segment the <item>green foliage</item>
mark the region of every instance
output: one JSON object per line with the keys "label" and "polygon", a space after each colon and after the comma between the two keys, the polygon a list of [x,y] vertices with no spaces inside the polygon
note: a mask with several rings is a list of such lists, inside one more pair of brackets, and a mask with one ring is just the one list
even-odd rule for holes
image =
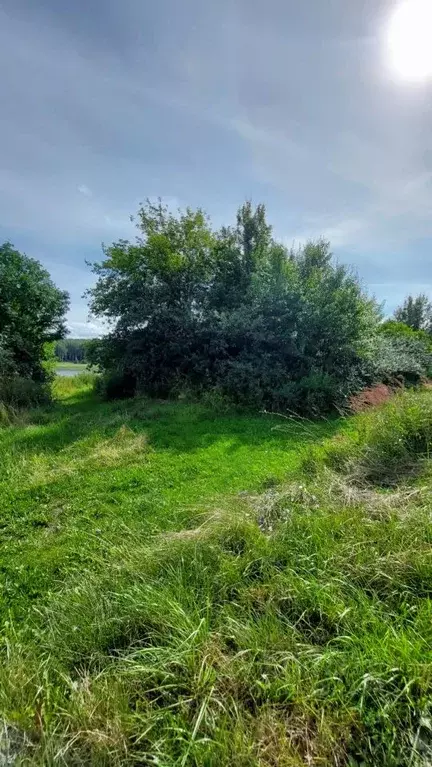
{"label": "green foliage", "polygon": [[52,341],[44,344],[43,350],[42,367],[44,371],[46,380],[50,381],[54,377],[57,365],[57,359],[55,353],[55,348],[56,344]]}
{"label": "green foliage", "polygon": [[425,294],[420,294],[415,297],[410,295],[406,298],[402,306],[395,310],[394,316],[397,321],[405,324],[414,330],[423,330],[428,332],[432,332],[432,305],[428,298]]}
{"label": "green foliage", "polygon": [[97,377],[95,381],[95,392],[105,400],[127,399],[134,396],[136,389],[136,380],[134,376],[124,372],[108,372]]}
{"label": "green foliage", "polygon": [[40,381],[35,381],[30,378],[15,375],[10,377],[6,376],[0,376],[0,402],[9,407],[19,409],[35,407],[36,405],[48,402],[50,397],[50,392],[48,384],[41,383]]}
{"label": "green foliage", "polygon": [[298,252],[290,252],[272,238],[271,228],[266,222],[264,205],[255,209],[247,202],[238,212],[236,225],[214,233],[201,210],[174,215],[161,205],[148,203],[137,213],[139,234],[135,244],[121,241],[104,250],[105,260],[94,266],[98,284],[89,293],[92,313],[113,322],[113,331],[90,348],[90,360],[104,370],[136,381],[136,391],[163,397],[175,395],[184,388],[199,393],[216,390],[240,406],[292,408],[310,413],[331,409],[363,383],[368,336],[374,334],[380,317],[375,303],[364,295],[357,279],[344,267],[333,262],[328,242],[311,242]]}
{"label": "green foliage", "polygon": [[89,392],[94,390],[97,386],[98,378],[95,374],[89,371],[83,370],[83,371],[71,377],[65,376],[56,376],[52,384],[52,390],[55,398],[61,398],[69,396],[72,396],[77,393],[80,395],[87,391]]}
{"label": "green foliage", "polygon": [[64,315],[68,305],[68,295],[56,288],[45,269],[36,261],[16,251],[10,243],[4,243],[0,248],[0,376],[27,378],[42,384],[47,380],[46,361],[46,344],[60,338],[66,331],[64,323]]}
{"label": "green foliage", "polygon": [[360,414],[351,420],[346,435],[330,440],[315,456],[318,461],[323,460],[332,468],[343,471],[359,482],[369,482],[384,486],[399,484],[404,476],[417,472],[422,466],[424,459],[429,458],[432,445],[432,398],[429,391],[419,393],[405,392],[394,397],[386,403],[370,411]]}
{"label": "green foliage", "polygon": [[62,362],[68,362],[81,363],[87,361],[87,349],[91,342],[86,339],[77,339],[65,338],[58,341],[55,346],[55,355],[57,359]]}
{"label": "green foliage", "polygon": [[379,335],[374,338],[371,345],[372,353],[372,360],[376,378],[391,383],[398,379],[407,383],[418,383],[421,379],[430,375],[432,371],[432,338],[425,330],[415,330],[404,323],[392,320],[388,320],[379,326]]}
{"label": "green foliage", "polygon": [[423,340],[403,334],[393,335],[382,333],[375,337],[371,344],[371,360],[374,379],[392,384],[398,381],[408,384],[417,384],[432,372],[432,354],[425,344]]}
{"label": "green foliage", "polygon": [[[80,398],[77,378],[59,380],[76,390],[54,408],[31,415],[31,424],[0,431],[0,486],[3,504],[0,559],[3,582],[0,604],[3,616],[0,661],[1,756],[21,764],[151,765],[289,767],[305,764],[415,766],[429,761],[430,729],[432,618],[432,582],[429,490],[388,493],[358,490],[323,471],[312,485],[298,473],[301,449],[340,428],[342,422],[308,423],[302,431],[296,422],[262,416],[216,415],[197,403],[156,403],[138,399],[105,404],[92,400],[86,386]],[[426,395],[413,394],[412,405],[423,400]],[[272,488],[258,496],[260,485]]]}
{"label": "green foliage", "polygon": [[387,336],[394,338],[401,338],[401,337],[421,342],[428,353],[432,352],[432,338],[430,333],[422,329],[416,330],[402,322],[398,322],[395,320],[387,320],[379,326],[379,331]]}

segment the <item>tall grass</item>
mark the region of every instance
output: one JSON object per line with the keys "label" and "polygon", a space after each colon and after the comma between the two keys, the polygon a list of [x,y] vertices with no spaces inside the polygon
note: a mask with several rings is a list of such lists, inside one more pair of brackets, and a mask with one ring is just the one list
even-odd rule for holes
{"label": "tall grass", "polygon": [[[146,403],[98,404],[87,396],[77,401],[75,390],[44,423],[4,435],[5,473],[16,489],[10,500],[14,513],[6,534],[21,536],[16,550],[8,543],[8,560],[1,561],[13,599],[7,612],[0,653],[0,711],[6,735],[0,735],[0,759],[35,765],[147,765],[265,767],[308,765],[399,765],[427,767],[432,757],[432,560],[429,493],[426,489],[383,493],[353,486],[321,466],[313,479],[299,476],[300,448],[337,428],[335,424],[308,427],[309,435],[272,430],[272,420],[213,415],[202,406]],[[286,454],[290,480],[276,473]],[[28,507],[26,519],[17,520],[16,508],[24,512],[23,490]],[[361,428],[355,419],[351,436]]]}
{"label": "tall grass", "polygon": [[103,574],[84,573],[73,586],[56,595],[23,626],[8,627],[0,683],[2,708],[29,739],[26,750],[33,763],[98,764],[156,763],[181,765],[408,764],[416,763],[419,739],[426,748],[431,685],[432,609],[432,573],[427,515],[420,505],[411,518],[393,513],[378,521],[367,517],[367,509],[332,503],[332,508],[321,508],[322,497],[309,508],[289,500],[289,494],[279,498],[279,511],[285,520],[272,534],[263,534],[254,520],[235,510],[193,532],[156,541],[150,546],[134,537],[112,546]]}
{"label": "tall grass", "polygon": [[84,391],[88,392],[92,390],[97,380],[97,375],[85,370],[74,376],[56,376],[53,382],[53,393],[55,398],[62,398],[70,396],[74,394],[78,394],[82,395]]}
{"label": "tall grass", "polygon": [[409,391],[399,394],[381,406],[359,415],[349,421],[345,433],[339,435],[316,450],[311,451],[306,462],[307,468],[312,468],[314,464],[324,462],[331,467],[350,475],[352,480],[388,486],[395,485],[421,470],[424,460],[429,458],[432,445],[432,398],[429,390],[421,392]]}

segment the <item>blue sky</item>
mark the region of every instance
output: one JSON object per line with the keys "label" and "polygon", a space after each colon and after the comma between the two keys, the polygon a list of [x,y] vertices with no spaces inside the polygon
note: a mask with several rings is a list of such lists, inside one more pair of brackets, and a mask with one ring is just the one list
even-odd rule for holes
{"label": "blue sky", "polygon": [[71,293],[69,324],[73,335],[92,335],[98,331],[97,323],[87,323],[87,308],[81,294],[93,281],[84,260],[98,260],[101,243],[135,235],[129,219],[143,198],[161,196],[173,204],[205,207],[216,225],[234,220],[236,207],[246,198],[265,202],[277,236],[289,244],[324,234],[341,260],[354,264],[365,284],[391,311],[408,292],[432,291],[432,82],[407,82],[396,79],[388,66],[386,44],[387,21],[397,2],[389,0],[185,0],[0,0],[0,63],[2,75],[0,131],[0,236],[45,263],[57,284]]}

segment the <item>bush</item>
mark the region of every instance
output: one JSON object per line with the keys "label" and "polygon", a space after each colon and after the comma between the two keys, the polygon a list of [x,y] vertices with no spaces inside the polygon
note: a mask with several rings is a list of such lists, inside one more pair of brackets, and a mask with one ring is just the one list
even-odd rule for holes
{"label": "bush", "polygon": [[[353,480],[385,486],[396,485],[406,474],[415,473],[420,468],[422,459],[429,457],[432,445],[432,398],[429,391],[423,392],[404,392],[395,396],[383,405],[357,416],[350,421],[349,428],[346,433],[331,440],[314,453],[315,462],[322,462],[334,469],[349,474]],[[306,465],[311,468],[310,455]]]}
{"label": "bush", "polygon": [[395,320],[387,320],[381,324],[379,328],[379,332],[388,336],[395,337],[402,337],[416,339],[423,342],[427,350],[432,351],[432,339],[430,334],[424,330],[416,330],[402,322],[399,322]]}
{"label": "bush", "polygon": [[48,385],[34,381],[31,379],[18,376],[12,376],[10,377],[4,377],[0,378],[0,402],[9,407],[19,409],[30,408],[42,404],[47,404],[50,400],[50,391]]}
{"label": "bush", "polygon": [[408,384],[417,384],[429,374],[432,364],[432,356],[425,348],[422,342],[408,337],[392,337],[383,335],[376,337],[374,355],[374,379],[391,384],[398,379]]}
{"label": "bush", "polygon": [[291,395],[291,402],[288,398],[285,403],[285,406],[297,412],[315,415],[329,412],[338,404],[342,405],[345,398],[344,388],[342,382],[338,380],[337,376],[327,373],[321,371],[317,371],[303,377],[299,381],[285,387],[284,392]]}
{"label": "bush", "polygon": [[416,331],[402,323],[394,321],[386,321],[380,328],[380,332],[374,342],[374,354],[375,374],[379,379],[391,383],[396,377],[407,383],[417,383],[423,378],[430,375],[432,371],[432,340],[427,332],[420,330]]}
{"label": "bush", "polygon": [[136,394],[137,384],[136,379],[132,374],[117,372],[108,372],[96,378],[94,386],[95,392],[103,399],[108,400],[131,398]]}
{"label": "bush", "polygon": [[235,404],[245,407],[299,410],[309,414],[318,414],[343,405],[347,396],[364,384],[363,366],[369,338],[375,333],[380,317],[376,304],[363,291],[358,279],[347,268],[334,262],[327,241],[311,242],[295,253],[273,239],[263,206],[242,205],[237,214],[237,225],[214,232],[202,211],[189,210],[176,216],[162,206],[148,203],[137,214],[139,234],[136,243],[122,241],[104,249],[104,260],[93,267],[98,279],[90,294],[91,313],[111,321],[113,332],[89,347],[89,359],[108,375],[103,395],[111,397],[129,396],[136,388],[151,396],[178,396],[180,385],[198,394],[218,389]]}

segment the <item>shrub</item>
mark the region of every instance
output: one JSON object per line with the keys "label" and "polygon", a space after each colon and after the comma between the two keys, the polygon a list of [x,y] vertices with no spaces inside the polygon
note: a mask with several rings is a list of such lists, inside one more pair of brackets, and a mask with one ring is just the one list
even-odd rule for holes
{"label": "shrub", "polygon": [[432,337],[427,331],[420,329],[416,330],[409,326],[403,322],[399,322],[395,320],[387,320],[381,324],[379,328],[379,332],[391,337],[405,337],[422,341],[427,349],[430,351],[432,350]]}
{"label": "shrub", "polygon": [[344,400],[343,383],[334,375],[320,371],[317,371],[303,377],[291,387],[291,409],[313,415],[317,415],[328,412],[338,404],[342,404]]}
{"label": "shrub", "polygon": [[10,377],[4,377],[0,378],[0,402],[9,407],[19,409],[30,408],[41,404],[45,404],[50,401],[50,393],[48,385],[34,381],[31,379],[18,376],[12,376]]}
{"label": "shrub", "polygon": [[96,378],[94,386],[95,392],[105,400],[113,400],[133,397],[136,393],[137,382],[135,377],[131,374],[119,372],[108,372]]}
{"label": "shrub", "polygon": [[375,340],[374,352],[375,374],[382,380],[390,382],[397,377],[408,383],[417,383],[424,377],[430,375],[432,368],[432,341],[428,333],[422,330],[414,330],[403,323],[389,320],[380,326],[380,332]]}
{"label": "shrub", "polygon": [[[367,387],[379,383],[384,383],[391,386],[398,386],[402,384],[415,385],[420,383],[428,374],[431,357],[425,350],[424,346],[416,340],[402,336],[392,336],[385,334],[379,333],[372,336],[369,341],[365,363],[363,367],[363,380]],[[364,387],[359,387],[358,392]]]}

